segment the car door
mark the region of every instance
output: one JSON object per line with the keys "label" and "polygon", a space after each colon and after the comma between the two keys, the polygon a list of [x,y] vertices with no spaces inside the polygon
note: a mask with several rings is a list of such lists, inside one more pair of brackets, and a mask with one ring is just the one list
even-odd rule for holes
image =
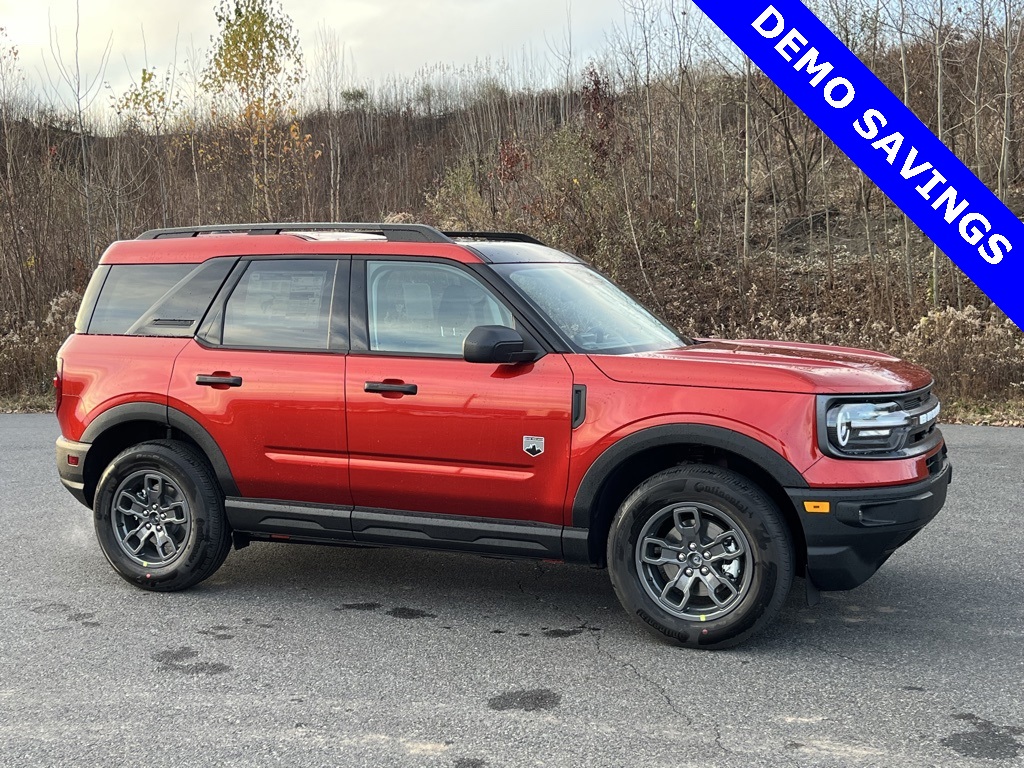
{"label": "car door", "polygon": [[334,258],[274,258],[243,259],[231,276],[199,333],[176,358],[169,388],[169,405],[194,418],[207,430],[222,451],[242,497],[349,506],[344,400],[349,260]]}
{"label": "car door", "polygon": [[562,355],[547,354],[531,364],[504,365],[469,363],[462,358],[462,341],[473,327],[487,325],[519,326],[524,335],[530,335],[496,293],[469,270],[455,262],[422,258],[354,259],[352,283],[352,348],[345,377],[354,527],[361,510],[395,510],[446,515],[486,517],[560,525],[567,478],[571,429],[572,373]]}

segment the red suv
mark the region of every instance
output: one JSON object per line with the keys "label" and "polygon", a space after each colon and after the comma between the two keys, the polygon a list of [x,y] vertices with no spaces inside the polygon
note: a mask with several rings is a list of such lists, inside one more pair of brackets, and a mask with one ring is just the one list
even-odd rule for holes
{"label": "red suv", "polygon": [[270,224],[158,230],[109,246],[89,285],[75,327],[57,358],[58,467],[63,484],[94,513],[97,540],[120,576],[148,590],[184,590],[214,573],[229,552],[254,540],[366,545],[398,545],[606,566],[625,610],[661,636],[694,648],[735,645],[776,617],[797,574],[806,577],[808,592],[851,589],[862,583],[939,512],[951,475],[927,371],[878,352],[800,344],[682,338],[605,278],[575,258],[518,233],[448,232],[411,224]]}

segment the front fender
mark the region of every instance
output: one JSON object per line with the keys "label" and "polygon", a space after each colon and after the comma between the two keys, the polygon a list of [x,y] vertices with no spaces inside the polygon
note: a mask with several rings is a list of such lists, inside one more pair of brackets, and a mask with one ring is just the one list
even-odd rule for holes
{"label": "front fender", "polygon": [[572,506],[572,527],[589,529],[591,514],[604,481],[617,467],[632,456],[652,448],[674,445],[704,446],[724,450],[740,456],[757,465],[774,477],[785,487],[804,488],[807,484],[800,472],[784,457],[774,449],[743,433],[723,427],[704,424],[674,423],[641,428],[619,439],[603,451],[587,470],[576,492]]}

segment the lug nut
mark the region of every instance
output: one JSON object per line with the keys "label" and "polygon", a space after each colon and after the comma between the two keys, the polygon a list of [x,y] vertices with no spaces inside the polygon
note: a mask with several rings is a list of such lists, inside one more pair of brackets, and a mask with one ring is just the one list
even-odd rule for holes
{"label": "lug nut", "polygon": [[694,543],[690,543],[689,545],[689,549],[692,550],[696,550],[697,548],[696,544]]}
{"label": "lug nut", "polygon": [[691,568],[686,568],[684,572],[686,576],[690,577],[691,576],[693,575],[693,569]]}
{"label": "lug nut", "polygon": [[680,561],[685,561],[687,556],[683,553],[681,553],[677,555],[677,559]]}
{"label": "lug nut", "polygon": [[709,573],[709,569],[707,567],[703,567],[702,569],[701,567],[701,573],[705,575],[706,575]]}
{"label": "lug nut", "polygon": [[710,551],[705,551],[702,556],[706,559],[710,559],[712,555]]}

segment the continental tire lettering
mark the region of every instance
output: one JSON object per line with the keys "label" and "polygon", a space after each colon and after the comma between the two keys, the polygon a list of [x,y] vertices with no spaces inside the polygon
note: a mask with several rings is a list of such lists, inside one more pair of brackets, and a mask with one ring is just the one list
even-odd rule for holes
{"label": "continental tire lettering", "polygon": [[724,499],[734,506],[736,509],[743,510],[745,505],[738,499],[717,486],[709,486],[698,480],[694,485],[694,492],[712,494]]}
{"label": "continental tire lettering", "polygon": [[665,627],[654,619],[641,609],[637,609],[636,615],[646,623],[660,633],[684,643],[689,639],[689,634],[679,631],[675,631]]}

